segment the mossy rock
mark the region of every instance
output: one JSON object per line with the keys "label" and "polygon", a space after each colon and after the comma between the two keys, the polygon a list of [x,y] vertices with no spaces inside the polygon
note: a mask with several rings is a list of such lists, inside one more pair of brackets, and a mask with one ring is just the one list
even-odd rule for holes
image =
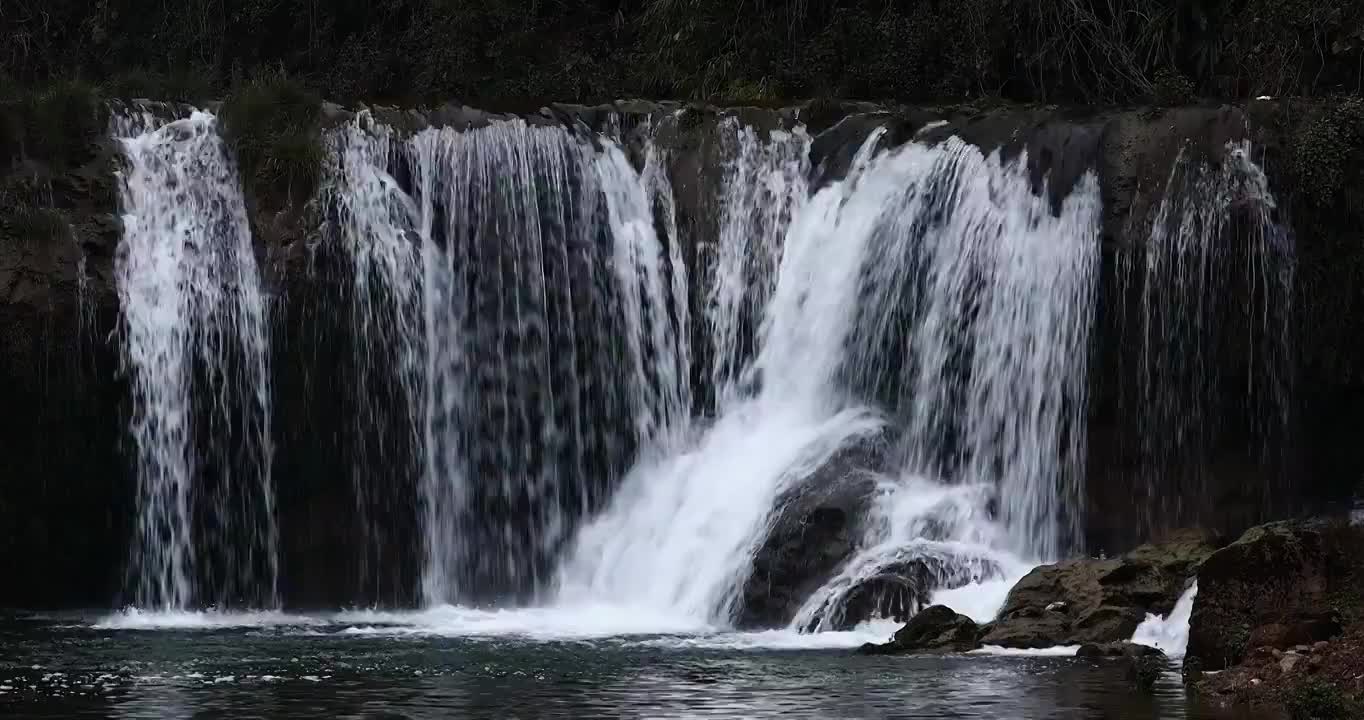
{"label": "mossy rock", "polygon": [[1328,639],[1343,626],[1364,616],[1364,588],[1356,580],[1364,574],[1364,530],[1334,524],[1282,522],[1251,528],[1236,542],[1211,555],[1198,570],[1199,593],[1191,620],[1187,659],[1196,659],[1206,669],[1220,669],[1239,663],[1257,647],[1279,647]]}

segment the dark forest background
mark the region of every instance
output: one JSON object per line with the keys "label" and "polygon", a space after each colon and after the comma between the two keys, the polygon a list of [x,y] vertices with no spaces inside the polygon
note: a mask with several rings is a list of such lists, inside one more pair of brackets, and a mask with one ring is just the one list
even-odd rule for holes
{"label": "dark forest background", "polygon": [[758,103],[814,97],[917,101],[986,97],[1057,103],[1183,102],[1193,98],[1360,94],[1364,63],[1364,2],[1354,0],[641,0],[0,0],[0,80],[13,89],[65,78],[99,86],[106,95],[192,100],[215,96],[261,73],[284,74],[340,103],[358,99],[404,102],[455,99],[471,103],[533,104],[547,100],[600,101],[628,96]]}

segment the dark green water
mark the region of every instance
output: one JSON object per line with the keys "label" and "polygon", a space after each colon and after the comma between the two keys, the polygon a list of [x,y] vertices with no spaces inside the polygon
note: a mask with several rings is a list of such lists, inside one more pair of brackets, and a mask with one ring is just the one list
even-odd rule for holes
{"label": "dark green water", "polygon": [[1201,710],[1187,698],[1176,674],[1166,674],[1152,695],[1133,690],[1120,662],[1057,657],[964,656],[877,658],[856,656],[848,649],[763,649],[760,642],[722,635],[701,640],[663,636],[539,641],[526,636],[444,637],[322,619],[304,624],[186,630],[98,629],[83,617],[13,616],[0,621],[0,718],[680,718],[1110,718],[1115,720],[1228,717]]}

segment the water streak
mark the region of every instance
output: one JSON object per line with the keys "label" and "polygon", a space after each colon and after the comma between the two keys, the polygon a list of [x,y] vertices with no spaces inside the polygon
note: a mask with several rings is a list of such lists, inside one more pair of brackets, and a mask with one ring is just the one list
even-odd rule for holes
{"label": "water streak", "polygon": [[1292,369],[1290,323],[1293,302],[1294,250],[1288,232],[1278,221],[1276,202],[1248,142],[1228,143],[1220,157],[1205,161],[1186,149],[1173,164],[1145,243],[1123,253],[1120,295],[1137,297],[1137,306],[1124,314],[1123,342],[1134,345],[1135,396],[1124,400],[1135,411],[1143,478],[1165,477],[1162,486],[1138,485],[1142,526],[1185,526],[1210,510],[1213,452],[1239,443],[1250,461],[1268,473],[1258,482],[1237,481],[1254,490],[1249,504],[1269,507],[1279,492],[1283,459],[1269,449],[1284,447],[1290,422]]}

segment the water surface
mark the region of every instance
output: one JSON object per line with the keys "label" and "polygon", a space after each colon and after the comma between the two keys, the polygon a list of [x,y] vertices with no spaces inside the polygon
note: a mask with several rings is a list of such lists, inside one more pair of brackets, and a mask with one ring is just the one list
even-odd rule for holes
{"label": "water surface", "polygon": [[1150,695],[1134,691],[1119,661],[1050,656],[860,657],[846,647],[818,647],[861,640],[856,633],[809,637],[782,632],[575,637],[499,627],[490,635],[467,622],[434,624],[429,616],[408,622],[395,615],[352,613],[313,618],[272,614],[240,617],[184,616],[174,623],[67,615],[14,615],[0,621],[0,717],[222,718],[672,718],[676,717],[785,718],[1213,718],[1188,700],[1173,666]]}

